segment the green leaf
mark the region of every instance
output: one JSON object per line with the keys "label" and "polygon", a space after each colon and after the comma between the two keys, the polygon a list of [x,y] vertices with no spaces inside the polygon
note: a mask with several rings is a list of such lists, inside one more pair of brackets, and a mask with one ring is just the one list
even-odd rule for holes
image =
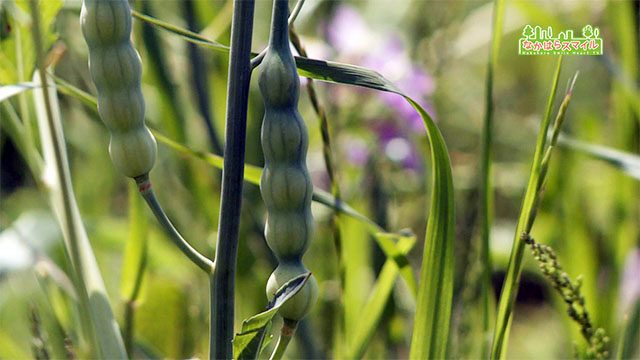
{"label": "green leaf", "polygon": [[240,333],[236,334],[233,341],[234,350],[234,354],[237,359],[257,359],[266,330],[266,327],[270,324],[273,317],[277,314],[278,310],[302,288],[312,274],[306,273],[298,276],[287,282],[277,291],[272,301],[269,302],[266,310],[243,321]]}
{"label": "green leaf", "polygon": [[[350,352],[347,357],[350,359],[359,359],[363,357],[368,345],[376,331],[377,326],[381,318],[388,300],[392,293],[398,275],[402,270],[403,276],[407,276],[406,273],[410,273],[409,281],[405,278],[410,289],[415,295],[416,287],[411,268],[406,260],[406,256],[416,243],[416,237],[412,235],[401,237],[396,244],[393,238],[385,234],[381,236],[380,243],[387,257],[387,259],[381,270],[372,292],[366,304],[362,309],[355,332],[353,339],[350,343]],[[401,262],[405,266],[398,267]]]}
{"label": "green leaf", "polygon": [[587,155],[597,160],[603,161],[633,178],[640,180],[640,156],[603,146],[592,144],[577,140],[561,135],[558,140],[559,145],[564,147]]}
{"label": "green leaf", "polygon": [[[32,29],[31,26],[29,5],[29,1],[4,1],[6,10],[9,16],[9,19],[12,30],[8,38],[4,39],[0,46],[0,83],[15,83],[25,81],[33,71],[35,67],[35,49],[33,40],[31,34]],[[63,0],[45,0],[39,2],[40,27],[42,31],[42,36],[43,48],[47,49],[53,44],[57,37],[54,31],[53,23],[63,4]]]}
{"label": "green leaf", "polygon": [[491,352],[491,359],[503,359],[506,355],[506,348],[508,341],[510,325],[521,272],[525,243],[520,234],[530,232],[538,191],[538,187],[541,181],[541,170],[548,130],[551,123],[551,117],[562,65],[562,57],[559,57],[556,66],[547,103],[546,111],[538,135],[528,183],[519,216],[504,285],[500,296]]}

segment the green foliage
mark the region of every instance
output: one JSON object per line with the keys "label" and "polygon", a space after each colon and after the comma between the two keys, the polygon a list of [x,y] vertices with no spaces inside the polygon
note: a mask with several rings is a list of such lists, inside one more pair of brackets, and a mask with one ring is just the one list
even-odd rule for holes
{"label": "green foliage", "polygon": [[[308,168],[315,231],[301,265],[270,284],[272,290],[293,275],[312,269],[317,282],[318,302],[300,324],[281,323],[275,307],[263,312],[269,275],[277,264],[264,239],[265,207],[257,186],[266,170],[259,138],[264,111],[255,75],[248,94],[246,161],[227,163],[210,135],[223,134],[228,68],[230,27],[234,2],[189,1],[190,10],[179,2],[133,2],[132,40],[142,59],[141,89],[146,105],[145,121],[160,144],[152,176],[156,195],[148,199],[153,211],[145,208],[138,189],[120,177],[107,155],[108,134],[100,120],[93,85],[78,20],[81,2],[39,1],[41,45],[35,46],[29,0],[0,0],[0,274],[0,324],[0,358],[79,357],[117,357],[146,358],[204,358],[209,350],[209,283],[188,258],[209,273],[214,265],[206,256],[228,254],[214,247],[220,215],[220,173],[243,169],[242,211],[233,221],[239,223],[235,305],[234,351],[237,358],[382,358],[487,357],[486,346],[493,345],[492,357],[570,358],[574,343],[576,357],[637,358],[639,306],[627,308],[629,284],[622,276],[626,255],[637,248],[639,172],[637,16],[629,0],[591,6],[569,1],[542,5],[523,2],[402,2],[296,3],[295,33],[291,32],[297,75],[315,80],[300,89],[299,115],[308,129],[309,154],[300,158]],[[516,56],[517,40],[537,27],[590,32],[599,27],[606,44],[603,57],[569,57],[556,64],[553,82],[548,84],[553,58]],[[262,47],[268,40],[270,2],[256,2],[251,65],[258,72],[268,64]],[[570,86],[561,102],[556,96],[561,67],[589,79]],[[37,63],[47,67],[44,76],[56,82],[46,88],[38,87]],[[368,25],[366,32],[345,31],[337,21],[351,15],[347,28]],[[499,306],[493,304],[493,290],[506,274]],[[401,77],[406,69],[428,70],[427,76]],[[42,226],[43,217],[60,226],[62,233]],[[278,204],[287,207],[288,195],[280,189]],[[522,24],[514,24],[505,12],[517,14]],[[397,159],[406,151],[413,165]],[[299,283],[281,297],[293,297]],[[300,247],[279,254],[299,255]],[[15,226],[28,220],[32,230]],[[535,257],[524,254],[529,245]],[[546,98],[546,112],[538,115]],[[278,333],[278,344],[268,343]],[[29,312],[36,308],[38,321]]]}

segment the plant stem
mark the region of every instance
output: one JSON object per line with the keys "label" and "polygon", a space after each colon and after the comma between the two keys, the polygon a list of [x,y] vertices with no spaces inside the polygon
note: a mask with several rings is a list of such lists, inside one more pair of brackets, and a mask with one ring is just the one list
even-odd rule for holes
{"label": "plant stem", "polygon": [[528,183],[517,225],[506,276],[500,297],[493,338],[490,358],[495,360],[504,358],[506,354],[506,345],[508,341],[510,325],[521,273],[525,244],[521,237],[521,233],[529,233],[532,225],[532,219],[535,215],[535,209],[540,177],[548,130],[551,122],[551,116],[563,58],[559,57],[552,82],[546,110],[538,135]]}
{"label": "plant stem", "polygon": [[491,229],[493,217],[492,157],[492,149],[494,106],[493,90],[494,74],[499,53],[504,7],[504,0],[495,0],[493,7],[493,19],[492,42],[489,54],[489,61],[487,66],[485,100],[485,112],[482,141],[481,156],[480,193],[481,242],[480,251],[480,261],[482,265],[482,278],[480,287],[481,291],[482,333],[480,352],[480,358],[487,357],[490,339],[490,315],[492,280],[492,262],[490,250]]}
{"label": "plant stem", "polygon": [[221,194],[221,204],[215,260],[216,266],[211,276],[210,323],[210,359],[231,359],[233,355],[232,339],[234,330],[235,272],[237,259],[238,237],[243,183],[248,96],[251,73],[250,63],[254,8],[255,0],[234,0],[234,13],[232,21],[227,99],[225,155]]}
{"label": "plant stem", "polygon": [[140,193],[145,200],[165,232],[178,248],[195,264],[204,271],[212,274],[215,267],[211,260],[201,254],[186,241],[175,228],[163,210],[157,199],[150,183],[148,174],[135,179]]}
{"label": "plant stem", "polygon": [[297,327],[297,321],[293,320],[284,319],[284,321],[279,338],[273,353],[268,360],[280,360],[283,356],[291,339],[294,335]]}

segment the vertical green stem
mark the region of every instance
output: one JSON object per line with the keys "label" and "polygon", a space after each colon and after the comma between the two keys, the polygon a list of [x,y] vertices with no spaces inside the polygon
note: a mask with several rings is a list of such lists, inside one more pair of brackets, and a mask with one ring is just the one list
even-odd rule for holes
{"label": "vertical green stem", "polygon": [[254,8],[255,0],[234,0],[234,13],[232,22],[227,99],[225,155],[221,195],[221,206],[215,259],[216,267],[211,276],[210,351],[210,359],[229,359],[233,357],[234,306],[235,270],[237,259],[238,238],[244,169],[246,126],[248,96],[251,73],[250,63]]}
{"label": "vertical green stem", "polygon": [[490,359],[503,359],[506,355],[506,348],[515,300],[517,294],[522,266],[525,244],[521,235],[530,231],[531,224],[530,220],[533,214],[540,175],[549,126],[551,122],[551,116],[563,58],[559,57],[552,82],[545,115],[541,124],[527,187],[517,225],[505,280],[499,301]]}
{"label": "vertical green stem", "polygon": [[482,137],[480,187],[480,202],[481,234],[480,259],[482,270],[481,298],[482,336],[480,358],[488,355],[490,323],[491,289],[492,261],[490,251],[490,239],[493,216],[492,158],[492,148],[494,105],[493,94],[494,71],[499,53],[504,7],[504,0],[494,0],[492,42],[490,49],[486,78],[485,103],[485,112]]}

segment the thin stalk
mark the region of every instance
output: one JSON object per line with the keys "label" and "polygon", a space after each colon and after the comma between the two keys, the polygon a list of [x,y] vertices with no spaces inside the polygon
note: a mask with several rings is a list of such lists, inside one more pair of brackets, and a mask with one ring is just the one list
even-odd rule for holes
{"label": "thin stalk", "polygon": [[500,46],[500,40],[502,29],[504,6],[504,0],[495,0],[493,7],[493,19],[492,42],[489,54],[489,61],[487,66],[485,100],[485,112],[482,137],[480,185],[480,197],[479,216],[481,220],[481,234],[480,259],[482,275],[480,288],[482,329],[482,335],[480,351],[480,357],[484,358],[488,353],[490,338],[490,320],[492,285],[492,262],[490,250],[490,241],[493,216],[492,156],[492,149],[494,106],[493,89],[494,77]]}
{"label": "thin stalk", "polygon": [[145,200],[165,232],[174,243],[194,264],[207,273],[213,273],[215,266],[211,260],[201,254],[186,241],[175,228],[160,205],[156,197],[150,182],[148,175],[144,175],[135,179],[140,193]]}
{"label": "thin stalk", "polygon": [[[293,24],[300,12],[304,4],[305,0],[298,0],[294,8],[290,14],[288,19],[288,23],[289,29],[293,29]],[[253,69],[260,65],[264,58],[268,49],[266,48],[259,53],[251,59],[251,69]],[[296,48],[299,54],[306,57],[306,56],[301,54],[299,49]],[[290,36],[292,36],[291,34],[290,32]]]}
{"label": "thin stalk", "polygon": [[294,335],[297,327],[297,321],[292,320],[284,319],[284,321],[278,341],[274,350],[269,359],[270,360],[281,360],[287,348],[290,341]]}
{"label": "thin stalk", "polygon": [[546,110],[537,139],[536,146],[528,183],[518,221],[504,285],[500,296],[491,352],[491,359],[500,359],[506,357],[506,345],[508,341],[510,325],[522,267],[522,262],[526,243],[522,239],[521,234],[530,232],[530,219],[533,215],[538,191],[538,186],[548,130],[551,122],[551,116],[563,58],[559,57],[552,82]]}
{"label": "thin stalk", "polygon": [[234,331],[235,272],[237,260],[238,237],[243,184],[245,149],[247,111],[251,70],[250,66],[253,23],[255,0],[234,0],[234,13],[232,22],[227,99],[225,155],[221,194],[221,204],[215,260],[216,266],[211,276],[210,325],[210,359],[230,359],[234,356],[232,342]]}

